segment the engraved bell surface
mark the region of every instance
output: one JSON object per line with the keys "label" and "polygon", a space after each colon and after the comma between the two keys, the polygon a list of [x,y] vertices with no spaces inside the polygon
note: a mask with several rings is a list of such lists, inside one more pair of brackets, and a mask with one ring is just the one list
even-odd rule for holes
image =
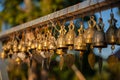
{"label": "engraved bell surface", "polygon": [[105,34],[103,30],[104,26],[104,24],[102,18],[99,18],[99,22],[97,26],[96,27],[97,29],[94,34],[93,41],[93,46],[97,48],[100,48],[107,47],[105,38]]}
{"label": "engraved bell surface", "polygon": [[115,44],[116,42],[117,37],[116,36],[116,29],[117,31],[116,24],[117,20],[114,18],[114,14],[112,13],[110,14],[111,18],[112,19],[108,20],[108,21],[110,25],[107,31],[106,32],[106,40],[108,44]]}
{"label": "engraved bell surface", "polygon": [[66,39],[66,45],[69,45],[67,46],[72,45],[74,44],[74,39],[76,35],[75,36],[74,27],[73,21],[71,21],[69,27],[68,25],[69,30],[65,37]]}
{"label": "engraved bell surface", "polygon": [[78,29],[79,35],[75,38],[74,43],[74,49],[79,51],[83,51],[86,50],[86,45],[85,41],[84,34],[83,24],[82,23],[80,29]]}
{"label": "engraved bell surface", "polygon": [[89,27],[85,30],[85,35],[84,33],[86,43],[89,44],[91,44],[93,39],[93,37],[95,30],[96,23],[94,19],[94,16],[91,16],[89,21],[88,22]]}

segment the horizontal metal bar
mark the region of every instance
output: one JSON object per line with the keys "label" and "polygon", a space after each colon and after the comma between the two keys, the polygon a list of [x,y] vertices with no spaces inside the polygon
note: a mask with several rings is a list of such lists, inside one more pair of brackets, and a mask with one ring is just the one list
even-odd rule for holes
{"label": "horizontal metal bar", "polygon": [[112,5],[112,7],[120,6],[119,3],[120,5],[120,0],[100,0],[99,1],[99,6],[97,1],[99,0],[93,0],[91,0],[91,3],[90,0],[88,0],[83,2],[82,2],[72,6],[66,8],[55,12],[39,18],[25,23],[14,27],[9,29],[9,30],[4,31],[0,33],[0,40],[6,39],[5,38],[12,33],[17,32],[23,30],[27,28],[34,27],[40,25],[40,24],[43,25],[49,22],[50,18],[51,20],[58,19],[65,19],[66,17],[70,17],[75,15],[84,14],[86,15],[87,14],[94,11],[95,12],[99,10],[98,8],[102,8],[100,9],[102,10],[106,9],[111,8],[111,3]]}

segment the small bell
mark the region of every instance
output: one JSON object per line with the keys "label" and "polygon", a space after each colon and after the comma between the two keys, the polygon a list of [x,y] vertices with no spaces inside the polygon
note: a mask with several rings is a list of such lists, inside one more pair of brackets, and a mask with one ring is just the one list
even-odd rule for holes
{"label": "small bell", "polygon": [[22,46],[22,44],[19,44],[18,47],[18,48],[21,52]]}
{"label": "small bell", "polygon": [[117,37],[115,33],[116,33],[117,27],[116,29],[116,24],[117,20],[114,18],[114,14],[112,13],[110,14],[111,18],[112,19],[108,20],[108,21],[110,25],[107,31],[106,32],[106,39],[108,44],[110,44],[114,45],[116,42]]}
{"label": "small bell", "polygon": [[6,54],[3,50],[0,54],[0,58],[3,59],[5,59],[6,58]]}
{"label": "small bell", "polygon": [[97,48],[102,48],[107,47],[105,38],[105,34],[103,30],[104,26],[104,24],[102,18],[99,18],[99,22],[97,26],[97,29],[94,34],[93,41],[93,46]]}
{"label": "small bell", "polygon": [[40,43],[38,43],[37,50],[42,50],[42,44]]}
{"label": "small bell", "polygon": [[83,24],[81,24],[81,26],[79,30],[78,29],[79,35],[75,38],[74,43],[74,49],[80,51],[85,51],[86,49],[86,45],[85,41],[84,34]]}
{"label": "small bell", "polygon": [[55,50],[56,48],[56,40],[54,36],[51,35],[53,34],[49,33],[49,37],[48,42],[49,40],[48,45],[48,49],[51,50]]}
{"label": "small bell", "polygon": [[65,41],[65,36],[66,32],[64,24],[63,26],[59,26],[62,28],[59,30],[59,36],[57,40],[57,48],[60,49],[66,49],[67,47]]}
{"label": "small bell", "polygon": [[74,44],[74,40],[75,36],[74,27],[73,21],[71,21],[69,26],[68,27],[69,29],[68,34],[67,32],[65,39],[66,37],[66,45],[70,46]]}
{"label": "small bell", "polygon": [[63,55],[63,50],[61,49],[57,49],[56,53],[59,55]]}
{"label": "small bell", "polygon": [[28,46],[29,48],[32,44],[32,41],[28,41],[27,47]]}
{"label": "small bell", "polygon": [[88,29],[85,30],[85,35],[84,33],[86,43],[89,44],[91,44],[93,39],[93,36],[95,31],[96,21],[94,20],[94,16],[91,16],[89,22],[88,20],[88,25],[89,25]]}
{"label": "small bell", "polygon": [[19,65],[21,62],[21,60],[18,56],[15,60],[15,62]]}
{"label": "small bell", "polygon": [[120,45],[120,27],[119,27],[116,32],[117,40],[117,44]]}
{"label": "small bell", "polygon": [[21,49],[22,52],[26,52],[27,50],[27,49],[25,45],[23,45]]}

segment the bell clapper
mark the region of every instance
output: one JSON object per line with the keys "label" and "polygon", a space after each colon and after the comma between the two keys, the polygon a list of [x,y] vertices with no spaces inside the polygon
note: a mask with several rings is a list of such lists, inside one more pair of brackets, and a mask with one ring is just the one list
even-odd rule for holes
{"label": "bell clapper", "polygon": [[115,49],[115,45],[111,45],[112,55],[114,50]]}

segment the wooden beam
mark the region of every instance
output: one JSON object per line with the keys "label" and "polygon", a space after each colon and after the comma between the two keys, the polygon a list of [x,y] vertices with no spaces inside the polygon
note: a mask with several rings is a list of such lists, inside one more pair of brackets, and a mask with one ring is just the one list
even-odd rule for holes
{"label": "wooden beam", "polygon": [[[55,12],[39,18],[25,23],[14,27],[8,30],[4,31],[0,33],[0,40],[6,39],[5,38],[12,33],[20,31],[26,29],[26,28],[35,27],[39,25],[43,25],[49,22],[50,18],[52,20],[60,19],[58,20],[62,19],[66,19],[68,17],[79,15],[83,14],[87,15],[91,13],[91,12],[95,12],[99,11],[99,8],[101,8],[101,10],[105,10],[106,9],[111,8],[111,4],[113,8],[114,7],[120,6],[120,0],[95,0],[91,0],[91,3],[90,0],[87,0],[85,1],[72,6],[66,8]],[[99,5],[98,6],[98,2],[96,1],[99,1]]]}

